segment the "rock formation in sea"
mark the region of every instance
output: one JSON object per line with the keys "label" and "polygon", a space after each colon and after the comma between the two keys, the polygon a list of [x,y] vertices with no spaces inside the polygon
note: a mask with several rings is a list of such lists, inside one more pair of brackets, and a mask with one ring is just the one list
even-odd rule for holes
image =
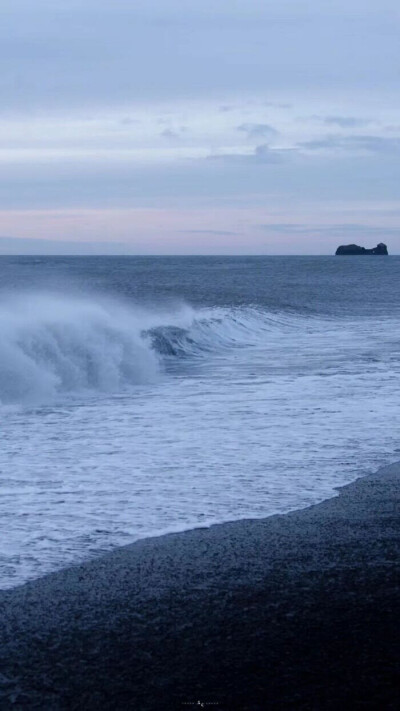
{"label": "rock formation in sea", "polygon": [[336,255],[388,255],[387,246],[383,243],[379,243],[375,248],[369,249],[359,246],[355,244],[345,245],[339,246],[336,251]]}

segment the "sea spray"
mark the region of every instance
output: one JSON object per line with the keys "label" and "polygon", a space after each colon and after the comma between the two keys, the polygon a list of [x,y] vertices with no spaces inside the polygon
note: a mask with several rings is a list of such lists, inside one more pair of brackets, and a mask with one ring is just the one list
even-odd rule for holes
{"label": "sea spray", "polygon": [[115,301],[80,297],[50,293],[26,293],[16,296],[2,298],[0,304],[0,401],[5,402],[44,402],[63,392],[92,391],[115,391],[127,383],[141,383],[155,379],[158,371],[158,359],[142,335],[143,325],[138,314]]}
{"label": "sea spray", "polygon": [[163,358],[170,356],[192,358],[234,347],[247,347],[258,344],[273,329],[298,326],[298,317],[285,314],[269,314],[251,307],[195,309],[186,304],[178,304],[168,310],[155,306],[151,309],[98,295],[75,295],[56,292],[26,292],[7,296],[2,295],[0,302],[0,403],[33,403],[48,402],[63,393],[102,392],[117,392],[128,386],[152,382],[159,376]]}

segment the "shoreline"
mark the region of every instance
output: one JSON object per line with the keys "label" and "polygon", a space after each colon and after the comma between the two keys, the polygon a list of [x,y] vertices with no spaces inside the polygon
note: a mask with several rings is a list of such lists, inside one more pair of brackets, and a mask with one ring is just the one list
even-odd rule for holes
{"label": "shoreline", "polygon": [[312,503],[308,503],[301,506],[282,511],[277,510],[257,516],[245,516],[241,518],[229,518],[221,520],[206,519],[188,524],[183,527],[179,526],[164,529],[151,533],[147,533],[126,543],[112,544],[108,547],[93,549],[91,553],[83,553],[78,557],[72,560],[60,562],[59,567],[44,569],[34,577],[23,578],[6,587],[0,587],[0,595],[4,592],[9,592],[52,575],[60,573],[66,570],[88,564],[118,550],[128,548],[146,540],[160,539],[173,535],[180,535],[203,529],[243,522],[255,522],[279,516],[285,516],[317,506],[339,495],[340,490],[354,483],[359,479],[367,477],[398,462],[396,461],[389,464],[381,464],[376,471],[369,467],[365,467],[362,472],[357,474],[345,483],[332,486],[330,492],[319,497]]}
{"label": "shoreline", "polygon": [[337,489],[339,495],[302,509],[261,519],[240,520],[140,540],[89,561],[0,592],[0,709],[134,709],[140,711],[185,709],[201,701],[215,709],[259,711],[269,708],[335,709],[343,703],[355,708],[398,708],[400,701],[397,662],[400,648],[396,625],[400,609],[398,504],[400,497],[400,463],[395,463]]}

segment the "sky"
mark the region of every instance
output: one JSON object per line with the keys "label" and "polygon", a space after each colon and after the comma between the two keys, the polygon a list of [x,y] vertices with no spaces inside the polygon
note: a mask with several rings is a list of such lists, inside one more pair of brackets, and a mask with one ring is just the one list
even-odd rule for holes
{"label": "sky", "polygon": [[383,240],[391,253],[400,253],[400,4],[395,0],[198,0],[2,0],[0,15],[0,254],[332,254],[338,245],[354,242],[370,247]]}

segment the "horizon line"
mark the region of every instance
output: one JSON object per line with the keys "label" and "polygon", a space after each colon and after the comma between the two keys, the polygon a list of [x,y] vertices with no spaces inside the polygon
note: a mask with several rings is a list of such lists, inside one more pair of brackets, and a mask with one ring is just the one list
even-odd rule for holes
{"label": "horizon line", "polygon": [[318,254],[314,253],[272,254],[267,253],[251,254],[231,253],[227,254],[205,253],[192,253],[194,254],[181,253],[171,254],[173,253],[147,254],[139,253],[135,254],[131,253],[117,253],[113,254],[107,253],[88,253],[86,254],[76,253],[0,253],[0,257],[30,257],[34,258],[43,257],[74,257],[78,258],[89,257],[107,257],[112,258],[117,257],[150,258],[152,257],[157,258],[166,257],[175,258],[180,257],[185,258],[200,257],[213,257],[217,258],[232,257],[258,258],[261,257],[320,257],[343,256],[400,256],[400,252],[398,253],[394,252],[386,255],[370,255],[366,254],[350,255],[337,255],[334,253],[322,253]]}

